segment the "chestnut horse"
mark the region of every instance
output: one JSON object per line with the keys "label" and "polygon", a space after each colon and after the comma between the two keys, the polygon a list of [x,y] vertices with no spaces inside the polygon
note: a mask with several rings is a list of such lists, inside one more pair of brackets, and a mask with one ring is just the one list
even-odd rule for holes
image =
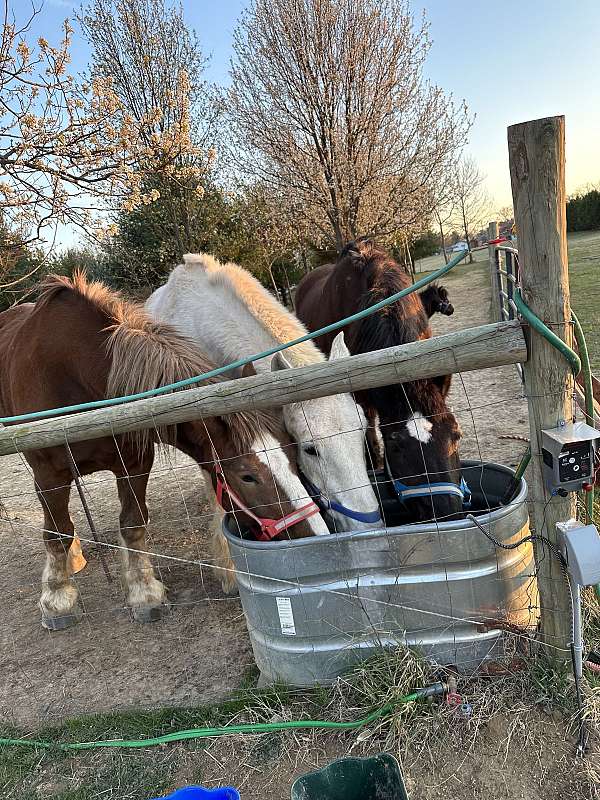
{"label": "chestnut horse", "polygon": [[[301,537],[329,532],[314,503],[308,500],[295,466],[295,449],[280,427],[279,418],[263,413],[239,413],[171,426],[27,452],[25,456],[33,471],[36,489],[44,514],[44,537],[46,556],[40,603],[43,627],[53,630],[64,628],[77,620],[78,589],[68,575],[68,551],[75,533],[68,506],[72,476],[69,450],[80,475],[107,469],[115,474],[121,508],[120,527],[125,585],[134,618],[142,622],[157,619],[166,608],[166,588],[156,577],[146,550],[146,528],[148,521],[146,490],[154,455],[154,441],[168,442],[194,459],[203,468],[225,511],[233,511],[241,530],[254,538]],[[37,303],[19,306],[0,314],[0,414],[10,416],[134,393],[207,372],[214,367],[195,346],[169,326],[153,322],[140,306],[125,301],[101,284],[88,282],[81,273],[70,279],[54,276],[47,280]]]}
{"label": "chestnut horse", "polygon": [[[356,394],[372,423],[378,414],[384,444],[386,469],[399,497],[416,520],[452,518],[461,512],[469,491],[461,475],[458,448],[461,430],[446,403],[451,377],[446,376],[370,390]],[[301,280],[295,296],[296,313],[308,328],[313,331],[369,307],[411,285],[409,277],[387,253],[368,239],[360,239],[346,246],[336,263],[324,265],[312,271]],[[414,293],[343,329],[349,350],[354,355],[431,337],[428,317],[436,311],[451,313],[447,293],[443,287],[433,287],[426,295],[427,308],[421,296]],[[315,339],[326,354],[336,333],[332,332]]]}

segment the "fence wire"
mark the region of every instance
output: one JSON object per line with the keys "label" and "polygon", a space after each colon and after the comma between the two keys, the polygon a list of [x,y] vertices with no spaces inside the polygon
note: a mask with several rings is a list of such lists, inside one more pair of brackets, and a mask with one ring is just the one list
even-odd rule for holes
{"label": "fence wire", "polygon": [[[149,516],[144,547],[135,553],[149,558],[156,576],[167,588],[168,612],[151,624],[134,623],[124,581],[123,556],[135,554],[119,540],[119,500],[115,477],[107,472],[78,476],[101,543],[95,543],[77,495],[71,493],[70,512],[88,564],[69,579],[78,590],[78,625],[54,633],[41,628],[38,604],[45,553],[42,539],[41,512],[30,466],[22,453],[0,459],[0,577],[4,590],[4,623],[0,629],[0,675],[4,683],[2,721],[21,724],[86,712],[199,704],[222,698],[256,673],[256,664],[268,679],[283,673],[290,683],[325,683],[357,659],[386,646],[409,644],[440,665],[458,665],[469,674],[487,663],[510,662],[528,652],[541,615],[532,545],[508,551],[498,548],[477,529],[462,530],[463,522],[434,516],[409,529],[395,529],[405,518],[392,512],[378,532],[337,532],[333,523],[330,536],[257,545],[231,538],[235,564],[224,569],[237,578],[240,596],[225,595],[210,544],[223,522],[207,477],[193,460],[164,444],[147,474],[130,473],[122,457],[121,486],[147,475]],[[524,388],[511,366],[455,375],[449,402],[463,432],[460,447],[464,475],[475,495],[474,513],[512,517],[504,528],[500,519],[492,530],[510,544],[529,534],[524,504],[520,511],[502,506],[491,475],[498,479],[497,463],[515,468],[523,455],[529,430]],[[370,461],[373,488],[385,510],[395,507],[392,481]],[[472,305],[466,312],[470,326],[488,321],[475,318],[489,296],[489,285],[481,275],[481,285],[472,287]],[[313,445],[321,442],[309,414],[304,417]],[[115,581],[107,583],[100,564],[100,548]],[[278,518],[283,507],[276,501],[266,513]],[[324,470],[321,489],[327,493],[331,477]],[[430,469],[426,480],[433,482],[444,477]],[[160,419],[150,419],[158,441]],[[423,475],[421,466],[413,475],[402,475],[404,481]],[[541,546],[537,562],[552,556]],[[567,651],[568,643],[555,642],[556,650]],[[71,483],[51,488],[61,492]],[[262,449],[269,464],[269,446]],[[292,500],[309,500],[307,493]],[[357,407],[357,430],[362,430]]]}
{"label": "fence wire", "polygon": [[[529,640],[540,616],[531,547],[509,558],[476,532],[468,542],[445,519],[431,517],[424,533],[398,534],[391,525],[367,541],[361,533],[243,548],[235,563],[243,600],[223,594],[209,549],[211,533],[221,520],[198,465],[166,445],[149,475],[148,504],[151,515],[144,552],[152,561],[157,578],[168,587],[169,612],[159,621],[146,625],[131,622],[120,561],[125,546],[118,542],[119,506],[114,477],[104,472],[80,478],[101,543],[95,544],[77,496],[72,493],[70,509],[88,566],[70,578],[79,591],[79,624],[62,632],[42,630],[37,605],[44,556],[38,504],[31,471],[23,453],[0,460],[3,511],[0,535],[6,547],[0,565],[5,593],[5,623],[2,627],[2,673],[5,683],[4,721],[21,722],[41,717],[61,717],[86,711],[196,703],[215,699],[238,687],[258,659],[262,671],[272,675],[282,670],[282,657],[296,677],[305,673],[307,684],[335,674],[341,663],[352,663],[358,651],[367,652],[396,643],[415,645],[440,664],[462,663],[470,671],[487,659],[503,660],[503,630]],[[475,404],[469,400],[474,375],[455,376],[455,414],[463,429],[461,456],[485,464],[496,459],[515,465],[520,459],[522,444],[500,441],[489,423],[495,417],[527,420],[523,394]],[[472,562],[474,572],[483,565],[485,592],[475,586],[480,577],[461,582],[458,575]],[[373,477],[377,495],[390,498],[390,478],[381,472]],[[99,564],[99,546],[103,549],[111,574],[118,579],[108,585]],[[481,466],[465,467],[467,482],[477,484]],[[519,526],[509,538],[524,535]],[[430,471],[427,478],[433,482],[440,476]]]}

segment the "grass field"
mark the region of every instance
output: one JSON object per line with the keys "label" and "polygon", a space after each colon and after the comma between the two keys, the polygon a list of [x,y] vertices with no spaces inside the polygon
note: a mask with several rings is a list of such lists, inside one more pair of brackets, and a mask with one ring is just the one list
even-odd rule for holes
{"label": "grass field", "polygon": [[568,238],[570,278],[571,290],[571,303],[583,327],[590,354],[592,369],[595,374],[600,376],[600,231],[570,234]]}

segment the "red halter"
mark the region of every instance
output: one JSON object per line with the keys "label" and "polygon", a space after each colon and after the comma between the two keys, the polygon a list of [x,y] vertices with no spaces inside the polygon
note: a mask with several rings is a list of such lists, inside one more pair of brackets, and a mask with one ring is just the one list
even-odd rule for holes
{"label": "red halter", "polygon": [[247,515],[256,521],[260,527],[260,533],[255,537],[259,541],[270,541],[276,537],[285,530],[319,512],[319,508],[312,500],[305,505],[276,520],[269,518],[262,518],[256,515],[247,507],[239,496],[227,484],[220,462],[215,454],[214,458],[216,477],[216,496],[218,504],[223,508],[223,494],[226,492],[231,502]]}

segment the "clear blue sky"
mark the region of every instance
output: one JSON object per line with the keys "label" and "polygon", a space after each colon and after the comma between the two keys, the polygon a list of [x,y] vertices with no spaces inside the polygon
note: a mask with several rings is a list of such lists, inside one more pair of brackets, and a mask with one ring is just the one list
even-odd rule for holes
{"label": "clear blue sky", "polygon": [[[412,6],[416,16],[424,8],[431,25],[433,44],[426,70],[426,76],[459,99],[464,98],[476,118],[468,148],[487,177],[487,185],[497,207],[511,202],[505,129],[511,123],[562,113],[566,116],[567,144],[567,191],[573,191],[586,182],[600,182],[600,153],[598,145],[600,124],[600,0],[505,0],[499,3],[473,0],[431,0],[427,3],[413,2]],[[220,83],[227,83],[232,34],[237,19],[246,4],[243,0],[183,0],[184,11],[190,26],[196,29],[206,53],[212,55],[208,78]],[[64,0],[47,0],[36,24],[36,32],[49,38],[58,35],[60,23],[79,4]],[[84,46],[76,41],[73,53],[75,69],[84,67],[89,56]]]}

